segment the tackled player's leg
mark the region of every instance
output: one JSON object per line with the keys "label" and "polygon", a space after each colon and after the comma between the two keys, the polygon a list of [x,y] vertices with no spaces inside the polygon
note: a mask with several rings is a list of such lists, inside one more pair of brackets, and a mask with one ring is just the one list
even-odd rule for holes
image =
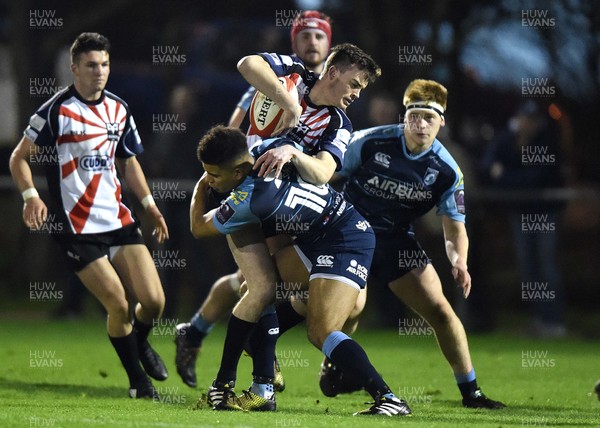
{"label": "tackled player's leg", "polygon": [[177,325],[175,341],[176,345],[176,355],[175,360],[178,373],[185,384],[191,387],[196,388],[196,361],[204,339],[210,332],[217,321],[232,311],[240,297],[240,287],[243,277],[238,269],[237,272],[220,278],[213,284],[208,295],[197,312],[189,322]]}
{"label": "tackled player's leg", "polygon": [[353,373],[361,386],[365,388],[374,399],[373,405],[368,409],[355,413],[355,415],[373,415],[404,416],[412,413],[407,404],[402,400],[396,397],[369,360],[367,354],[361,346],[341,331],[342,327],[355,305],[358,295],[358,289],[354,288],[347,283],[332,279],[316,278],[310,281],[307,320],[308,339],[319,349],[335,364],[345,371]]}

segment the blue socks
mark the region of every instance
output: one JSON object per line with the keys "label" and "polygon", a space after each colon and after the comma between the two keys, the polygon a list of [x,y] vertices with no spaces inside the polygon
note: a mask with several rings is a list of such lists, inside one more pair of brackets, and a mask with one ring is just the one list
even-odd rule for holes
{"label": "blue socks", "polygon": [[190,346],[195,347],[200,347],[204,338],[208,335],[215,325],[204,320],[200,314],[196,313],[192,318],[190,322],[191,326],[186,336],[186,340]]}

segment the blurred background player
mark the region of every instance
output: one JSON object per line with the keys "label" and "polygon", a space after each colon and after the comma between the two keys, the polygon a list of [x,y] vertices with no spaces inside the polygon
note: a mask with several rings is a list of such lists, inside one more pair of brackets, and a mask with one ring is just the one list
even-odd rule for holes
{"label": "blurred background player", "polygon": [[[539,195],[543,190],[561,188],[564,184],[563,163],[557,136],[558,132],[550,127],[549,118],[535,101],[529,100],[521,105],[510,120],[507,128],[489,146],[482,160],[483,177],[493,188],[509,190],[531,191]],[[527,332],[531,336],[545,338],[561,338],[567,336],[567,329],[565,323],[565,304],[558,252],[559,244],[559,233],[558,229],[549,232],[523,231],[523,216],[544,218],[544,221],[555,226],[559,225],[565,207],[562,201],[528,198],[511,204],[508,210],[508,216],[512,238],[522,284],[546,283],[547,287],[545,291],[553,295],[553,299],[532,299],[533,320]]]}
{"label": "blurred background player", "polygon": [[[290,34],[293,56],[300,59],[308,70],[320,74],[322,70],[331,45],[332,39],[331,18],[325,14],[318,11],[311,11],[303,11],[293,22]],[[255,88],[251,86],[239,101],[230,118],[228,126],[240,127],[246,114],[249,109],[253,97],[256,92]]]}
{"label": "blurred background player", "polygon": [[[143,172],[136,158],[143,150],[134,120],[125,101],[104,89],[110,73],[110,42],[98,33],[81,33],[71,47],[71,67],[74,83],[58,93],[36,111],[10,159],[11,174],[24,199],[23,220],[31,229],[39,229],[47,219],[61,225],[55,229],[63,231],[52,235],[64,252],[69,266],[87,288],[102,304],[107,312],[107,329],[109,337],[129,377],[131,398],[157,398],[157,394],[147,375],[163,381],[168,375],[165,365],[147,341],[154,320],[160,318],[164,305],[164,294],[158,274],[132,211],[123,201],[117,170],[144,207],[154,226],[153,234],[161,244],[169,236],[164,219],[153,200]],[[56,161],[45,166],[50,196],[49,209],[35,189],[29,160],[31,155],[48,148],[56,155]],[[137,300],[131,322],[128,295]]]}

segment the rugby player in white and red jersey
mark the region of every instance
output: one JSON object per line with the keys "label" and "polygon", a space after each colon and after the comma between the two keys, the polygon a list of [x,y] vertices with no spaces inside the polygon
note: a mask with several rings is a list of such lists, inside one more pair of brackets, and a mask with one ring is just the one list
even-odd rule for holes
{"label": "rugby player in white and red jersey", "polygon": [[[10,159],[11,174],[24,199],[23,220],[28,227],[39,230],[47,220],[58,224],[53,229],[61,232],[52,235],[63,251],[70,269],[74,271],[89,291],[99,300],[106,310],[108,335],[127,373],[130,385],[129,394],[132,398],[158,398],[149,376],[163,381],[168,375],[165,365],[146,340],[155,319],[160,318],[164,305],[164,292],[152,258],[143,240],[138,223],[130,207],[125,204],[117,171],[144,207],[154,226],[153,233],[161,244],[168,236],[168,227],[153,200],[143,172],[135,156],[144,150],[133,119],[126,102],[105,89],[110,72],[110,44],[107,38],[97,33],[81,33],[71,46],[71,69],[75,82],[56,94],[36,111]],[[37,153],[52,154],[45,166],[50,198],[48,208],[35,189],[29,157]],[[137,300],[132,324],[127,295]]]}

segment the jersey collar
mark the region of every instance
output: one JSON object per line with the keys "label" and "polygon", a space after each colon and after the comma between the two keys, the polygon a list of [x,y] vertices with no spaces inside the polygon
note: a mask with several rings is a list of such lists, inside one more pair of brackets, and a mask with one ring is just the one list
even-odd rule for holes
{"label": "jersey collar", "polygon": [[69,89],[72,95],[81,102],[88,105],[96,105],[100,104],[104,101],[105,95],[105,90],[102,90],[102,93],[98,100],[93,101],[89,101],[82,98],[82,97],[78,92],[75,87],[74,84],[70,84]]}

